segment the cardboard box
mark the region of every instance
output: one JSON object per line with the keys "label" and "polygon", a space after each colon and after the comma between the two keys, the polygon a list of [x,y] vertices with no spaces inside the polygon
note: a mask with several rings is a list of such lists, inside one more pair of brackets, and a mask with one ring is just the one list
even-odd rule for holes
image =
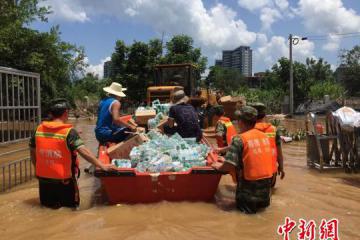
{"label": "cardboard box", "polygon": [[143,134],[136,134],[128,140],[115,145],[108,148],[107,152],[110,158],[113,159],[129,159],[129,155],[133,147],[138,146],[145,142],[149,140],[147,136]]}
{"label": "cardboard box", "polygon": [[137,124],[142,125],[147,125],[149,119],[154,118],[156,115],[156,111],[153,109],[149,109],[151,110],[136,111],[135,114],[135,119]]}
{"label": "cardboard box", "polygon": [[226,96],[221,98],[220,103],[224,108],[225,116],[230,118],[231,120],[235,120],[235,114],[234,116],[235,111],[240,109],[241,107],[246,105],[246,101],[244,97],[240,96],[236,96],[234,97],[230,96]]}
{"label": "cardboard box", "polygon": [[224,96],[220,98],[220,102],[223,102],[221,103],[226,102],[227,102],[231,101],[232,97],[228,95],[229,96]]}

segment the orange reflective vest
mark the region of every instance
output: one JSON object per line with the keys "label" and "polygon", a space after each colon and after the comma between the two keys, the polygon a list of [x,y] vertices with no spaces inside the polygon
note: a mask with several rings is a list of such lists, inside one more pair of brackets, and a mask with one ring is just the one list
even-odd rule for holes
{"label": "orange reflective vest", "polygon": [[255,126],[255,129],[257,129],[263,132],[268,136],[272,150],[273,158],[272,165],[273,169],[273,173],[276,173],[278,168],[277,158],[278,156],[277,152],[276,139],[276,126],[275,128],[272,124],[263,122],[257,122]]}
{"label": "orange reflective vest", "polygon": [[57,122],[51,122],[43,121],[39,126],[36,131],[35,135],[36,147],[36,175],[39,177],[62,180],[72,178],[72,152],[68,148],[66,139],[72,127],[72,124],[65,124]]}
{"label": "orange reflective vest", "polygon": [[269,139],[263,132],[256,129],[252,129],[248,131],[239,135],[242,140],[243,144],[243,151],[242,155],[243,165],[243,175],[244,179],[250,181],[263,179],[272,177],[273,173],[272,165],[272,161],[273,157]]}
{"label": "orange reflective vest", "polygon": [[224,140],[222,136],[216,136],[218,147],[224,147],[230,145],[233,137],[237,134],[235,127],[232,123],[230,119],[231,118],[224,117],[220,117],[220,120],[219,118],[218,123],[224,124],[226,128],[226,143],[224,143]]}

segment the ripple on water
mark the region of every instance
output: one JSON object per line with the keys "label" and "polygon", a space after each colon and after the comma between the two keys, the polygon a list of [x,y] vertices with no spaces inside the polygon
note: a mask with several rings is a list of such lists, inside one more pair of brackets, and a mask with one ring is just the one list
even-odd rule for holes
{"label": "ripple on water", "polygon": [[[278,225],[283,223],[286,215],[295,220],[302,218],[309,220],[314,219],[318,223],[323,218],[337,217],[340,221],[340,233],[342,239],[360,239],[359,226],[360,195],[359,180],[359,175],[353,175],[349,180],[347,175],[340,172],[321,173],[307,169],[305,142],[295,142],[288,144],[283,144],[286,176],[284,180],[278,180],[272,199],[271,206],[266,210],[256,215],[245,215],[236,211],[234,202],[235,188],[229,176],[223,176],[217,193],[215,202],[207,203],[193,203],[187,202],[175,203],[163,202],[155,204],[148,204],[130,205],[124,204],[109,206],[100,198],[99,181],[83,173],[79,182],[82,205],[79,212],[66,209],[52,210],[40,207],[39,202],[36,182],[0,196],[0,223],[1,239],[105,239],[170,239],[277,239],[276,230]],[[98,146],[93,135],[94,122],[84,121],[77,121],[76,127],[82,130],[82,134],[87,145],[94,152]],[[81,160],[81,169],[88,165],[85,161]],[[299,127],[302,123],[298,120],[295,127]]]}

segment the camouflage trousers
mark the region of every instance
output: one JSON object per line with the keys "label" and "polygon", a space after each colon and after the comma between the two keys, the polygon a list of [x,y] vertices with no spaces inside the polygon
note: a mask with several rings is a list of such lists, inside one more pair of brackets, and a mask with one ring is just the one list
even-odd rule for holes
{"label": "camouflage trousers", "polygon": [[249,181],[242,179],[240,179],[237,186],[236,197],[236,204],[238,209],[243,212],[249,214],[254,214],[260,209],[267,208],[270,204],[271,193],[271,189],[272,177],[267,179],[263,179],[254,181]]}

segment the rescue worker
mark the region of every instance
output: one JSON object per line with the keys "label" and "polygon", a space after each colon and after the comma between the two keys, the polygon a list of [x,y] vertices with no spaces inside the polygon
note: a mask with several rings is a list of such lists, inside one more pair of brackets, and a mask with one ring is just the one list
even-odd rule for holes
{"label": "rescue worker", "polygon": [[193,106],[188,103],[189,98],[185,94],[184,90],[179,90],[174,93],[173,98],[173,104],[169,110],[169,116],[167,124],[164,128],[164,132],[171,135],[177,132],[181,137],[186,138],[196,138],[197,141],[200,141],[202,138],[202,130],[201,132],[198,116]]}
{"label": "rescue worker", "polygon": [[249,106],[245,106],[235,113],[239,121],[240,134],[234,137],[229,150],[226,155],[225,160],[220,158],[222,161],[215,162],[212,166],[216,169],[223,172],[229,172],[235,169],[238,173],[238,180],[236,192],[236,205],[239,210],[245,213],[250,214],[257,213],[260,209],[268,207],[270,204],[272,169],[272,156],[270,142],[265,133],[254,128],[256,122],[257,110]]}
{"label": "rescue worker", "polygon": [[232,123],[230,118],[224,116],[224,109],[222,105],[219,105],[214,107],[214,121],[216,121],[215,133],[215,137],[217,142],[218,149],[216,150],[221,153],[222,151],[224,154],[230,145],[233,137],[237,134],[235,126]]}
{"label": "rescue worker", "polygon": [[102,100],[99,105],[98,112],[98,117],[95,129],[95,135],[100,144],[104,144],[108,142],[120,142],[126,139],[128,135],[126,132],[129,131],[136,131],[137,127],[121,120],[120,113],[121,104],[120,102],[122,98],[126,96],[124,92],[127,88],[123,88],[121,84],[114,82],[109,86],[102,89],[107,93],[107,97]]}
{"label": "rescue worker", "polygon": [[77,157],[77,152],[87,161],[93,164],[103,170],[108,171],[115,168],[109,165],[106,165],[99,161],[86,147],[76,131],[71,124],[67,124],[68,116],[70,107],[66,100],[62,99],[58,99],[53,101],[50,111],[51,120],[42,122],[37,128],[36,132],[30,141],[30,152],[33,165],[34,163],[36,175],[39,181],[39,191],[40,201],[43,206],[54,208],[67,207],[74,208],[78,207],[80,202],[78,186],[76,177],[79,177],[79,163]]}
{"label": "rescue worker", "polygon": [[206,102],[206,99],[201,96],[202,94],[201,90],[196,90],[195,92],[195,96],[190,98],[189,100],[189,104],[193,106],[198,115],[200,126],[200,128],[204,128],[205,110],[204,106]]}
{"label": "rescue worker", "polygon": [[248,104],[256,109],[257,109],[258,113],[257,118],[257,122],[255,126],[255,128],[261,131],[262,131],[269,137],[271,145],[273,149],[273,174],[272,187],[274,187],[276,183],[276,179],[277,175],[280,175],[280,179],[284,179],[285,175],[283,164],[283,156],[282,151],[280,134],[276,127],[271,124],[272,123],[268,123],[265,121],[266,113],[266,107],[263,103],[259,102],[255,102],[255,103]]}

